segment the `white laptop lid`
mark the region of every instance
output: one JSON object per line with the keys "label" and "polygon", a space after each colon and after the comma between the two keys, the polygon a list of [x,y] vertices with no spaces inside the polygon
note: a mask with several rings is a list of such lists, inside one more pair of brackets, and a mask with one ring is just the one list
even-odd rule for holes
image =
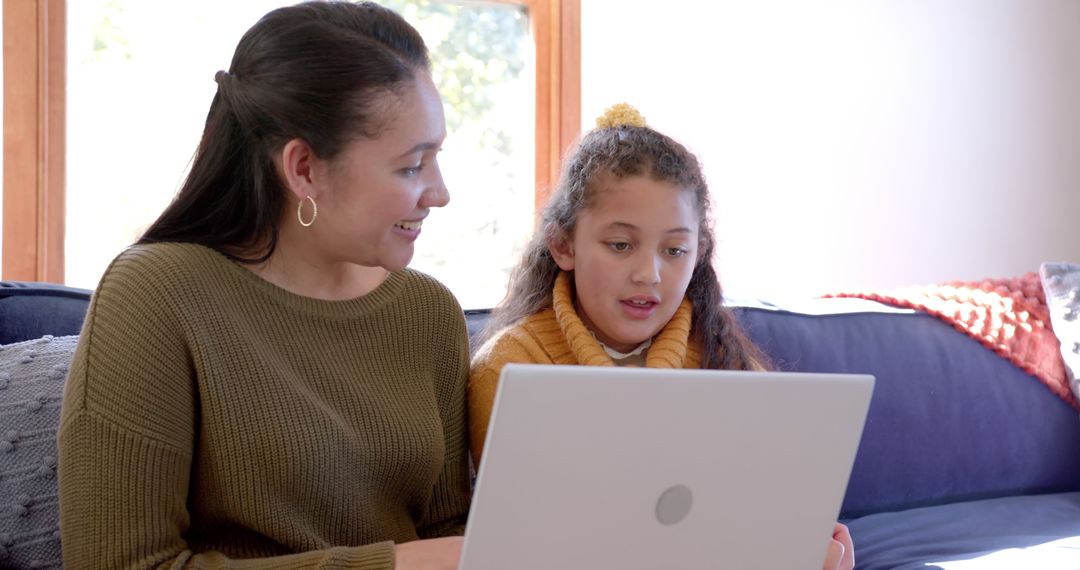
{"label": "white laptop lid", "polygon": [[774,373],[510,364],[502,372],[466,531],[460,570],[647,569],[761,568],[770,569],[820,569],[844,494],[868,408],[875,378],[865,375]]}

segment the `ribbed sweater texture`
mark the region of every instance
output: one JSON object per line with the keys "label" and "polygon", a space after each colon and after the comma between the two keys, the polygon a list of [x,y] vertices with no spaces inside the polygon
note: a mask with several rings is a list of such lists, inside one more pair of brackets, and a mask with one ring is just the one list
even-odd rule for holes
{"label": "ribbed sweater texture", "polygon": [[[473,459],[478,465],[484,442],[501,372],[507,363],[615,366],[614,362],[578,315],[574,306],[572,285],[566,272],[557,275],[553,290],[552,307],[542,310],[495,334],[479,349],[473,359],[468,386],[469,428]],[[688,299],[684,299],[669,322],[656,336],[646,355],[646,368],[700,368],[701,350],[696,342],[691,342],[692,304]]]}
{"label": "ribbed sweater texture", "polygon": [[190,244],[155,244],[130,247],[113,261],[94,294],[66,384],[58,442],[62,545],[66,568],[393,568],[394,543],[463,532],[470,496],[465,394],[468,369],[468,340],[462,311],[448,290],[432,278],[409,269],[393,273],[372,293],[348,301],[324,301],[296,295],[273,285],[212,249]]}

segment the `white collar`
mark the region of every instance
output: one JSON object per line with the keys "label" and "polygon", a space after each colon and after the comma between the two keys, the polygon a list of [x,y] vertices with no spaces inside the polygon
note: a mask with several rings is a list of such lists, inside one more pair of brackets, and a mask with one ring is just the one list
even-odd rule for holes
{"label": "white collar", "polygon": [[638,355],[643,352],[651,346],[652,340],[651,338],[645,341],[631,351],[626,353],[620,352],[598,341],[600,345],[608,355],[614,359],[619,360]]}

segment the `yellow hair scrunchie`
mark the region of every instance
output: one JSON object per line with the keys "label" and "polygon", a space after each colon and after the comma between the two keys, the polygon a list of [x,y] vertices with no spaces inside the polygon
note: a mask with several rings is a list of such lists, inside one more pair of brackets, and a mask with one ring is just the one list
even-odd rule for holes
{"label": "yellow hair scrunchie", "polygon": [[622,126],[646,127],[646,123],[645,119],[637,109],[627,103],[618,103],[606,109],[602,115],[596,119],[596,123],[597,127],[602,129],[615,128]]}

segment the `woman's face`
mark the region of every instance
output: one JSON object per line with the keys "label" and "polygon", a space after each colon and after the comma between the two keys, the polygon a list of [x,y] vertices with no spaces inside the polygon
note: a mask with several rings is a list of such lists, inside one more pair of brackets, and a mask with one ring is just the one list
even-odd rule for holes
{"label": "woman's face", "polygon": [[[310,229],[318,231],[316,243],[333,259],[394,271],[406,267],[413,255],[413,245],[431,208],[445,206],[450,199],[437,162],[437,155],[446,136],[445,121],[441,98],[429,74],[421,71],[411,83],[375,102],[373,108],[383,111],[382,129],[374,139],[361,138],[353,140],[334,160],[323,162],[313,169],[313,182],[317,190],[318,217]],[[305,215],[310,216],[310,209],[304,204]]]}

